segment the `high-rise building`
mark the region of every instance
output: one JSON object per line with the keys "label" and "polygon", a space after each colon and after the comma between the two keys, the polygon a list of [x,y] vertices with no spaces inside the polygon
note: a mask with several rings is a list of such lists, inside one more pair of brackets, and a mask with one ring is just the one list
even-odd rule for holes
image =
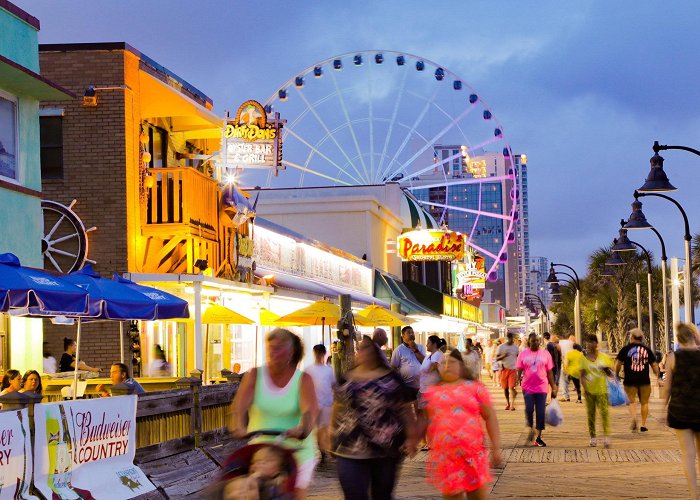
{"label": "high-rise building", "polygon": [[526,293],[535,293],[530,286],[531,282],[529,278],[530,268],[529,222],[528,189],[527,164],[527,156],[523,154],[521,155],[514,155],[514,160],[517,188],[519,192],[519,196],[517,200],[519,214],[520,216],[516,224],[516,234],[518,269],[519,297],[520,303],[524,302]]}
{"label": "high-rise building", "polygon": [[550,303],[549,288],[545,281],[547,279],[549,270],[549,260],[545,257],[531,257],[529,261],[529,281],[528,286],[531,291],[527,293],[532,293],[540,297],[540,298],[548,308]]}
{"label": "high-rise building", "polygon": [[[484,256],[486,269],[490,268],[495,260],[489,254],[498,255],[506,237],[507,222],[501,218],[485,216],[488,212],[500,215],[509,214],[513,203],[510,194],[514,183],[509,180],[497,180],[471,184],[450,184],[451,180],[463,178],[505,177],[512,165],[509,158],[497,153],[488,153],[463,159],[461,145],[436,145],[434,149],[435,171],[412,180],[413,193],[417,199],[466,209],[471,211],[452,210],[432,205],[428,207],[435,219],[447,225],[450,229],[464,233],[473,247]],[[494,302],[502,305],[514,315],[519,305],[518,264],[518,244],[508,246],[508,251],[499,264],[496,281],[487,281],[483,302]],[[441,180],[447,185],[420,189],[421,185],[435,184]]]}

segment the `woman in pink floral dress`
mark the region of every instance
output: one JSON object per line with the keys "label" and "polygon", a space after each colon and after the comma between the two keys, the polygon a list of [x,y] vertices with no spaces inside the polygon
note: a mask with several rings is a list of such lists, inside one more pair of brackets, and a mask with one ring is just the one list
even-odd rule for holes
{"label": "woman in pink floral dress", "polygon": [[[445,499],[461,499],[465,493],[468,499],[487,499],[487,484],[491,479],[489,468],[490,464],[495,466],[501,462],[499,427],[488,389],[481,382],[467,380],[467,371],[459,351],[453,349],[440,368],[441,383],[431,387],[425,393],[428,416],[427,426],[428,438],[431,446],[426,467],[426,475],[428,482],[441,492]],[[484,420],[491,445],[491,454],[490,461],[482,425]]]}

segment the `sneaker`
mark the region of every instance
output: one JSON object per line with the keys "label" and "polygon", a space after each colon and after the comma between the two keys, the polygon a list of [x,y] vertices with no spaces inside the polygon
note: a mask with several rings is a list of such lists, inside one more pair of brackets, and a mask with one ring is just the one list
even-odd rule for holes
{"label": "sneaker", "polygon": [[506,412],[507,411],[511,409],[511,406],[508,404],[505,408]]}
{"label": "sneaker", "polygon": [[597,438],[593,437],[590,440],[589,446],[592,447],[596,447],[597,445]]}
{"label": "sneaker", "polygon": [[570,402],[570,398],[566,397],[560,397],[559,400],[561,402]]}
{"label": "sneaker", "polygon": [[582,404],[582,400],[581,399],[577,399],[576,402],[576,403],[581,404]]}
{"label": "sneaker", "polygon": [[608,437],[605,437],[603,441],[603,444],[604,448],[609,448],[611,447],[611,443]]}
{"label": "sneaker", "polygon": [[545,447],[547,446],[545,442],[543,441],[541,437],[539,437],[534,441],[533,446],[540,447]]}
{"label": "sneaker", "polygon": [[638,427],[637,420],[635,419],[631,422],[630,428],[632,432],[636,432]]}
{"label": "sneaker", "polygon": [[526,442],[531,443],[533,442],[535,434],[535,432],[533,428],[530,428],[527,436]]}
{"label": "sneaker", "polygon": [[641,427],[640,428],[640,432],[648,432],[648,428],[643,426]]}

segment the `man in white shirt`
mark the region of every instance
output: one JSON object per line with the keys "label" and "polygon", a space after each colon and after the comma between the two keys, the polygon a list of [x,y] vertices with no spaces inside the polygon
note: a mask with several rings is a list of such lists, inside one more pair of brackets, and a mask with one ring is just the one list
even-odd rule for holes
{"label": "man in white shirt", "polygon": [[412,392],[412,400],[416,399],[419,391],[420,369],[426,354],[425,346],[417,345],[415,341],[415,334],[411,326],[406,326],[401,329],[402,343],[393,351],[391,359],[391,366],[398,370],[405,383]]}
{"label": "man in white shirt", "polygon": [[517,384],[517,371],[516,366],[519,350],[515,342],[514,334],[511,332],[507,332],[507,342],[497,347],[495,359],[501,364],[501,385],[504,391],[507,404],[505,410],[515,411],[515,401],[517,394],[516,388]]}
{"label": "man in white shirt", "polygon": [[310,375],[313,381],[319,408],[319,413],[317,425],[317,438],[322,461],[330,447],[330,436],[329,429],[333,400],[333,390],[336,383],[333,369],[325,363],[326,349],[323,344],[319,344],[313,347],[314,356],[315,360],[314,364],[306,369],[306,373]]}
{"label": "man in white shirt", "polygon": [[575,340],[575,335],[570,335],[568,339],[559,339],[559,345],[561,352],[561,357],[562,361],[561,366],[561,372],[559,380],[559,390],[562,394],[560,401],[570,401],[569,384],[569,377],[566,371],[566,354],[573,349]]}

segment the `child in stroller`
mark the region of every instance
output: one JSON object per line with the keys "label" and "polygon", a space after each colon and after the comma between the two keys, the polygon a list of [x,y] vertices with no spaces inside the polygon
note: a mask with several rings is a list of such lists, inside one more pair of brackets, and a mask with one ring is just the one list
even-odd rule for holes
{"label": "child in stroller", "polygon": [[295,499],[296,463],[292,451],[272,443],[258,443],[246,445],[234,452],[223,465],[216,485],[211,489],[208,498],[226,500],[291,500]]}

